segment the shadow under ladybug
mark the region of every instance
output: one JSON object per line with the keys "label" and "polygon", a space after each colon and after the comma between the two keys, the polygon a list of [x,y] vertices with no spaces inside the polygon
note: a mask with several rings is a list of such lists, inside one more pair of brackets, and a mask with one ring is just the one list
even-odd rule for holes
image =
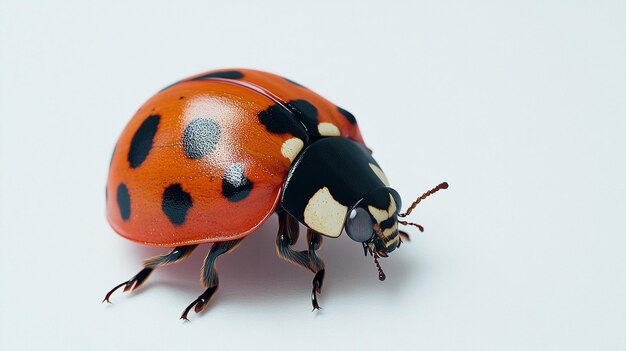
{"label": "shadow under ladybug", "polygon": [[[203,313],[216,304],[232,301],[239,307],[264,310],[301,300],[302,296],[296,293],[304,288],[305,279],[297,265],[286,265],[282,259],[276,255],[273,241],[269,240],[277,231],[277,218],[272,218],[247,239],[236,251],[220,260],[219,266],[222,294],[216,294]],[[402,255],[381,263],[386,269],[394,273],[385,280],[385,289],[375,289],[375,281],[370,274],[371,270],[371,258],[363,257],[362,252],[355,251],[352,239],[338,238],[325,244],[317,251],[327,258],[326,263],[334,268],[325,276],[325,293],[331,293],[337,302],[354,297],[355,292],[368,292],[385,295],[377,297],[387,300],[392,300],[404,289],[408,276],[420,276],[424,268],[418,264],[408,265],[407,256]],[[137,297],[156,287],[170,289],[184,295],[197,290],[197,270],[190,267],[201,267],[206,252],[200,248],[183,263],[164,267],[156,279],[147,280],[141,289],[135,290],[130,297]],[[128,247],[127,254],[135,258],[140,258],[157,254],[158,249],[145,246]],[[305,249],[302,241],[298,246]],[[208,250],[208,244],[203,248]]]}

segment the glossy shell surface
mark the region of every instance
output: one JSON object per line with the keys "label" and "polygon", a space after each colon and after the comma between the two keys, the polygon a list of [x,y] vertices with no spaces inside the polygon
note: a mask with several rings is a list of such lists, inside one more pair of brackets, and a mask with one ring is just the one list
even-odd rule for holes
{"label": "glossy shell surface", "polygon": [[249,234],[261,225],[274,211],[279,201],[281,188],[294,159],[314,139],[329,136],[341,136],[364,143],[353,116],[310,90],[280,76],[258,71],[237,69],[214,71],[191,77],[167,87],[148,100],[137,112],[122,132],[113,153],[107,184],[107,217],[114,230],[126,238],[146,245],[170,246],[232,240]]}

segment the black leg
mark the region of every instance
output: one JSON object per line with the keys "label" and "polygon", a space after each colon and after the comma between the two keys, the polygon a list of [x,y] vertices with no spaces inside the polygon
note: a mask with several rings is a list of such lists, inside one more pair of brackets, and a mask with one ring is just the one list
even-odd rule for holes
{"label": "black leg", "polygon": [[299,224],[297,220],[285,212],[281,212],[279,215],[279,229],[276,240],[276,244],[279,256],[288,261],[297,265],[309,269],[309,256],[307,251],[294,251],[291,246],[295,245],[299,237]]}
{"label": "black leg", "polygon": [[212,245],[211,249],[206,258],[202,269],[201,280],[203,284],[207,289],[183,311],[180,319],[187,320],[189,311],[193,308],[196,313],[201,312],[206,306],[215,292],[216,292],[219,284],[218,277],[215,267],[215,262],[218,256],[233,251],[240,243],[243,239],[238,239],[230,241],[222,242],[217,242]]}
{"label": "black leg", "polygon": [[155,268],[178,262],[186,258],[199,245],[190,245],[188,246],[181,246],[174,249],[169,253],[156,256],[149,258],[144,261],[144,269],[143,269],[131,279],[118,285],[107,293],[103,301],[110,302],[110,296],[118,289],[124,286],[124,292],[133,290],[140,287],[150,275]]}
{"label": "black leg", "polygon": [[313,310],[320,309],[317,299],[317,294],[321,293],[324,276],[324,262],[317,256],[315,251],[320,248],[322,241],[322,236],[318,233],[310,229],[307,231],[308,251],[296,251],[291,247],[297,243],[299,235],[299,224],[296,219],[284,212],[279,212],[279,229],[276,240],[277,249],[279,256],[288,261],[302,267],[310,270],[315,273],[311,298],[312,300]]}
{"label": "black leg", "polygon": [[321,247],[322,241],[322,235],[310,229],[307,232],[309,261],[310,267],[309,267],[315,274],[312,284],[313,285],[311,297],[312,299],[313,310],[321,309],[317,301],[317,294],[321,294],[321,290],[323,285],[323,281],[325,272],[325,263],[316,255],[315,251]]}

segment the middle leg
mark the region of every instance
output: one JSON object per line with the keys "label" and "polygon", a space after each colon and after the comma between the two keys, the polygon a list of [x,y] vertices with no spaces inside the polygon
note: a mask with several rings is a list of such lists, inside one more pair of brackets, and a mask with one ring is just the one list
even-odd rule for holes
{"label": "middle leg", "polygon": [[192,307],[196,313],[201,312],[206,306],[214,294],[217,290],[219,284],[218,277],[215,267],[215,262],[218,256],[232,251],[237,248],[243,239],[244,238],[221,242],[217,242],[213,244],[210,251],[205,259],[201,275],[201,280],[203,284],[207,289],[195,300],[186,308],[179,319],[188,320],[187,316]]}

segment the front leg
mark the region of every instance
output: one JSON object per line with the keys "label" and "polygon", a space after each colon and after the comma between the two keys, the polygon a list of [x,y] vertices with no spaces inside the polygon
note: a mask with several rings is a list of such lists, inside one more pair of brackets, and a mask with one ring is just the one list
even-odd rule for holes
{"label": "front leg", "polygon": [[321,234],[311,229],[308,229],[307,234],[308,245],[309,267],[315,274],[313,281],[313,287],[311,296],[312,300],[313,310],[321,309],[317,301],[317,294],[321,294],[325,271],[325,265],[322,259],[317,256],[315,251],[321,247],[322,243],[322,238]]}
{"label": "front leg", "polygon": [[311,270],[315,275],[312,283],[313,285],[311,298],[312,300],[313,310],[320,309],[317,299],[317,294],[321,293],[324,278],[325,266],[323,260],[314,252],[321,247],[322,239],[321,234],[309,229],[307,233],[308,246],[308,250],[304,251],[296,251],[291,247],[297,243],[299,235],[299,224],[297,220],[285,212],[279,212],[279,229],[276,241],[277,249],[279,256],[286,260],[299,266]]}

